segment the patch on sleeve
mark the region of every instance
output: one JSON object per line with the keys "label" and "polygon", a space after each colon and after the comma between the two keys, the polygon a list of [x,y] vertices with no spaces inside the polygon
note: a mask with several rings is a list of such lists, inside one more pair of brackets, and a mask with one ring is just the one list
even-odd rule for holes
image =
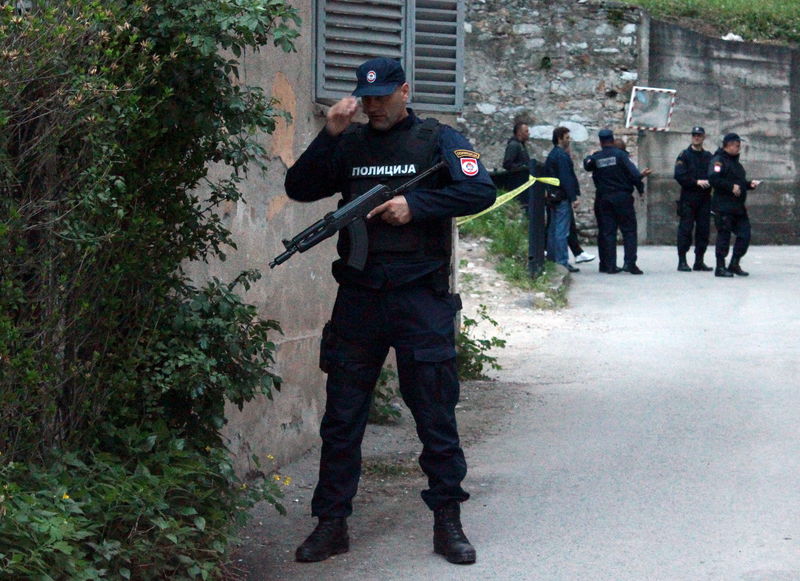
{"label": "patch on sleeve", "polygon": [[714,164],[713,171],[717,173],[721,172],[722,170],[723,164],[720,162],[715,162]]}
{"label": "patch on sleeve", "polygon": [[684,162],[682,158],[678,158],[676,161],[676,165],[684,165]]}
{"label": "patch on sleeve", "polygon": [[476,160],[480,158],[480,154],[476,152],[470,150],[462,149],[458,149],[453,152],[455,156],[459,159],[467,158],[471,158]]}
{"label": "patch on sleeve", "polygon": [[470,177],[477,175],[479,171],[479,167],[478,165],[477,158],[471,157],[461,157],[460,161],[462,172],[466,175]]}

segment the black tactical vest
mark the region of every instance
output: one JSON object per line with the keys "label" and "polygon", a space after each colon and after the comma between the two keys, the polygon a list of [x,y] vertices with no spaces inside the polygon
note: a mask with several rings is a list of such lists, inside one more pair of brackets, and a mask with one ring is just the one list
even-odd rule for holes
{"label": "black tactical vest", "polygon": [[[391,188],[402,184],[433,165],[437,154],[439,124],[437,120],[429,118],[406,129],[382,132],[369,129],[367,125],[353,124],[343,134],[340,152],[348,187],[343,193],[344,198],[340,204],[347,203],[381,182]],[[435,259],[448,260],[451,252],[451,219],[445,218],[418,223],[413,221],[401,226],[389,225],[376,216],[366,224],[369,242],[368,263],[412,262]],[[349,243],[347,230],[341,230],[337,248],[340,256],[347,258]],[[435,188],[439,183],[435,174],[423,182],[420,187]]]}

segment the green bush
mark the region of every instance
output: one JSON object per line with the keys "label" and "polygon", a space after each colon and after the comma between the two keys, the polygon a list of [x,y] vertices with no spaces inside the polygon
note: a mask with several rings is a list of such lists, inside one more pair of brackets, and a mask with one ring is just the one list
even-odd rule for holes
{"label": "green bush", "polygon": [[371,423],[379,425],[386,425],[396,422],[401,416],[401,412],[396,403],[397,398],[400,396],[397,381],[397,373],[391,365],[382,369],[372,395],[368,420]]}
{"label": "green bush", "polygon": [[459,234],[465,237],[482,237],[488,240],[486,251],[496,259],[495,268],[510,282],[521,289],[542,291],[551,294],[548,283],[553,271],[552,265],[546,261],[544,270],[538,277],[532,278],[528,269],[529,242],[528,219],[523,208],[514,200],[497,209],[471,221],[460,227]]}
{"label": "green bush", "polygon": [[132,427],[110,434],[127,453],[124,463],[118,455],[103,452],[85,454],[83,459],[73,452],[53,457],[47,468],[12,462],[0,468],[0,477],[6,483],[0,493],[0,513],[5,512],[0,531],[0,557],[4,565],[0,575],[3,579],[97,579],[208,578],[213,576],[225,554],[231,523],[242,524],[247,509],[257,500],[265,499],[275,503],[280,496],[279,484],[273,480],[250,485],[237,479],[226,453],[221,447],[195,450],[188,441],[177,439],[164,422],[145,429]]}
{"label": "green bush", "polygon": [[258,279],[258,272],[246,272],[228,283],[214,279],[198,289],[189,282],[181,266],[192,260],[224,259],[224,249],[236,247],[221,216],[221,206],[240,200],[238,187],[249,169],[260,169],[264,152],[253,137],[274,130],[278,105],[258,88],[243,85],[238,73],[240,55],[269,43],[291,51],[298,15],[282,0],[167,0],[151,4],[137,0],[66,0],[54,3],[36,2],[31,14],[20,15],[7,3],[0,7],[0,275],[0,463],[5,489],[0,492],[0,577],[13,579],[204,578],[218,576],[226,542],[242,510],[256,497],[233,475],[219,432],[226,400],[241,406],[258,394],[270,396],[281,380],[270,371],[274,346],[268,336],[280,329],[275,321],[263,320],[235,294]]}
{"label": "green bush", "polygon": [[[496,370],[502,369],[495,356],[488,355],[488,351],[494,348],[505,348],[506,341],[497,337],[485,338],[478,338],[473,336],[480,321],[464,316],[456,340],[456,347],[457,355],[456,360],[459,377],[466,380],[477,379],[488,379],[483,370],[487,367]],[[486,322],[496,328],[499,324],[489,315],[486,305],[479,305],[477,316],[481,320]]]}

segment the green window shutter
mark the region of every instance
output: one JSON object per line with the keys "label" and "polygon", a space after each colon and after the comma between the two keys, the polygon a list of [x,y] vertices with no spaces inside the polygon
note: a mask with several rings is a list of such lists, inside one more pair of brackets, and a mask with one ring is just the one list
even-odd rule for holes
{"label": "green window shutter", "polygon": [[411,103],[417,110],[426,111],[459,112],[463,105],[464,5],[460,0],[317,0],[316,23],[316,100],[329,104],[351,93],[355,85],[355,68],[367,59],[381,56],[399,59],[406,71],[411,89]]}
{"label": "green window shutter", "polygon": [[463,105],[464,3],[457,0],[416,0],[414,11],[413,73],[412,100],[417,108],[426,110],[455,112],[460,111]]}
{"label": "green window shutter", "polygon": [[332,102],[350,94],[355,87],[355,70],[359,64],[370,58],[383,56],[398,59],[408,69],[403,48],[406,44],[406,0],[319,0],[317,7],[317,36],[316,91],[317,99],[324,102]]}

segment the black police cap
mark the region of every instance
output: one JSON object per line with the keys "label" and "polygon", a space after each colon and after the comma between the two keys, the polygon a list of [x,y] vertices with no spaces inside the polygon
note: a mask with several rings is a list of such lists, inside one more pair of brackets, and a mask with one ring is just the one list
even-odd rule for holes
{"label": "black police cap", "polygon": [[736,141],[741,142],[742,140],[740,136],[736,133],[727,133],[723,138],[723,145],[724,145],[730,142]]}
{"label": "black police cap", "polygon": [[357,97],[370,96],[383,96],[391,94],[401,85],[406,82],[405,72],[397,60],[384,57],[380,57],[367,61],[358,67],[356,72],[357,80],[357,86],[352,95]]}

